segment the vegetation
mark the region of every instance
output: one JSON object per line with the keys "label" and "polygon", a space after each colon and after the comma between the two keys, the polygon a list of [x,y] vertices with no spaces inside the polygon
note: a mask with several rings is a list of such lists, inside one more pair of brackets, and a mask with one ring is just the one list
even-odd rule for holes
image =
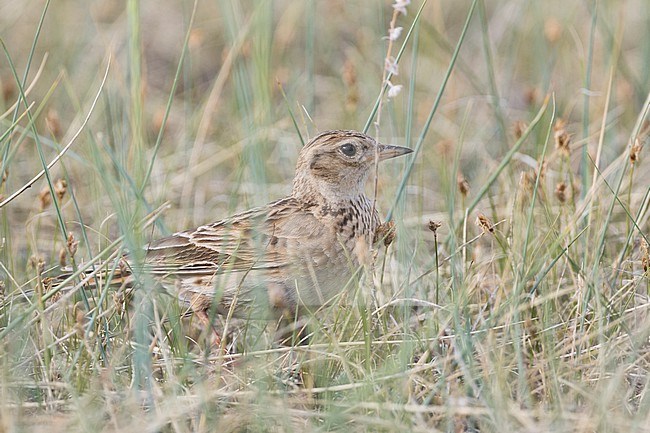
{"label": "vegetation", "polygon": [[[559,2],[455,1],[227,1],[26,1],[0,3],[0,151],[2,155],[0,273],[0,431],[208,432],[273,431],[617,432],[650,431],[650,328],[649,247],[650,159],[645,154],[650,143],[650,3],[644,0]],[[128,251],[136,256],[147,240],[224,217],[288,194],[300,142],[324,129],[365,129],[383,142],[415,147],[413,155],[384,164],[368,186],[384,216],[396,222],[397,237],[391,245],[378,247],[376,265],[361,287],[350,288],[360,301],[333,305],[308,317],[304,329],[283,340],[274,322],[218,320],[230,330],[220,346],[168,295],[145,283],[132,292],[98,281],[94,289],[85,288],[91,264],[113,276],[120,272],[118,257]],[[54,289],[49,280],[63,265],[73,268],[65,290]]]}

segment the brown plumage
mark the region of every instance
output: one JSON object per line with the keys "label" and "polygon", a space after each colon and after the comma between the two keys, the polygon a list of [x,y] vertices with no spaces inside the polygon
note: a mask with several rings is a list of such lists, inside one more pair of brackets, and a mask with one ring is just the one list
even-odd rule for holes
{"label": "brown plumage", "polygon": [[175,293],[205,319],[211,306],[224,315],[232,308],[235,317],[260,317],[269,312],[294,312],[304,307],[316,307],[326,304],[340,294],[368,260],[375,230],[379,224],[379,217],[363,189],[376,157],[383,160],[410,153],[408,148],[378,144],[373,138],[359,132],[337,130],[321,133],[304,146],[299,156],[291,195],[264,206],[243,212],[226,219],[151,242],[147,248],[144,270],[154,276],[169,291]]}

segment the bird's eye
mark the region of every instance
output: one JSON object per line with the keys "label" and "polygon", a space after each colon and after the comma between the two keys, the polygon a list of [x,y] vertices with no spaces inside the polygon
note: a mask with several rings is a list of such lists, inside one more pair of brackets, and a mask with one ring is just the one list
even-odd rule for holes
{"label": "bird's eye", "polygon": [[349,157],[350,157],[354,156],[356,152],[356,148],[353,144],[349,143],[344,143],[340,148],[341,152],[345,155]]}

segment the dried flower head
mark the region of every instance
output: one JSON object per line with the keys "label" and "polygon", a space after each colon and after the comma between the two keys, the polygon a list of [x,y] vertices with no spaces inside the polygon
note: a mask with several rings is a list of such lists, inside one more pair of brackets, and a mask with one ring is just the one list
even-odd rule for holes
{"label": "dried flower head", "polygon": [[74,328],[78,335],[83,335],[85,326],[84,325],[86,321],[86,314],[84,306],[81,302],[77,302],[73,307],[73,312],[75,319],[75,324]]}
{"label": "dried flower head", "polygon": [[638,161],[639,155],[643,147],[638,137],[635,141],[635,142],[630,151],[629,160],[630,158],[630,163],[633,165]]}
{"label": "dried flower head", "polygon": [[476,224],[482,229],[484,233],[494,233],[494,225],[490,220],[490,219],[483,214],[479,213],[476,220]]}
{"label": "dried flower head", "polygon": [[554,138],[556,147],[562,154],[566,155],[570,155],[570,147],[571,135],[567,132],[566,127],[566,121],[562,119],[558,119],[554,126]]}
{"label": "dried flower head", "polygon": [[72,233],[71,232],[68,236],[67,243],[67,249],[70,254],[71,257],[74,257],[78,249],[78,246],[79,242],[77,241]]}
{"label": "dried flower head", "polygon": [[30,267],[36,270],[37,274],[40,275],[43,273],[45,266],[45,262],[42,257],[36,256],[32,255],[34,256],[31,256],[28,262],[29,267]]}
{"label": "dried flower head", "polygon": [[67,254],[67,249],[65,248],[61,248],[59,252],[59,264],[61,268],[65,267],[67,263],[66,264]]}
{"label": "dried flower head", "polygon": [[386,247],[393,243],[396,237],[395,223],[392,221],[387,221],[387,222],[380,224],[375,231],[374,240],[376,242],[383,239],[383,242]]}
{"label": "dried flower head", "polygon": [[539,98],[539,93],[540,93],[538,89],[533,87],[529,87],[524,91],[524,95],[523,96],[525,101],[528,106],[536,105]]}
{"label": "dried flower head", "polygon": [[400,36],[403,30],[403,27],[396,27],[391,29],[390,28],[388,38],[390,41],[394,41],[398,39]]}
{"label": "dried flower head", "polygon": [[388,86],[388,90],[387,94],[388,98],[393,98],[397,96],[401,91],[403,86],[401,85],[393,85],[388,79],[387,81]]}
{"label": "dried flower head", "polygon": [[54,186],[54,190],[57,197],[59,201],[61,201],[65,195],[67,191],[67,181],[63,179],[59,179],[55,182]]}
{"label": "dried flower head", "polygon": [[566,202],[566,195],[567,185],[565,182],[561,182],[556,185],[555,194],[556,198],[562,203]]}
{"label": "dried flower head", "polygon": [[513,126],[513,131],[514,135],[517,140],[521,138],[524,132],[527,128],[527,124],[525,122],[521,121],[516,121]]}
{"label": "dried flower head", "polygon": [[644,273],[647,273],[650,268],[650,249],[648,244],[646,240],[642,238],[640,248],[641,248],[642,258],[641,260]]}
{"label": "dried flower head", "polygon": [[430,220],[428,223],[428,229],[434,233],[434,234],[438,232],[437,231],[442,225],[442,223],[438,221]]}
{"label": "dried flower head", "polygon": [[52,200],[49,188],[46,186],[41,189],[41,190],[38,195],[39,205],[41,211],[43,211],[48,208],[51,204]]}
{"label": "dried flower head", "polygon": [[411,0],[395,0],[394,4],[392,6],[394,9],[396,11],[403,14],[404,15],[408,14],[407,13],[406,7],[410,4]]}
{"label": "dried flower head", "polygon": [[470,186],[469,183],[465,177],[461,174],[459,174],[457,179],[457,183],[459,190],[463,197],[465,197],[469,194],[470,190]]}

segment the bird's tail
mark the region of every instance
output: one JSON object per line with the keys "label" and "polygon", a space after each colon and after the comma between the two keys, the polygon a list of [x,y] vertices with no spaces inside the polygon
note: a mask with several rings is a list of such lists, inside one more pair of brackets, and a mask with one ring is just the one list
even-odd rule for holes
{"label": "bird's tail", "polygon": [[43,281],[47,291],[63,293],[82,288],[89,289],[96,289],[108,286],[113,287],[131,287],[133,284],[133,278],[131,269],[125,258],[121,258],[113,261],[100,262],[86,268],[82,266],[78,267],[73,267],[69,266],[61,268],[57,276],[44,278]]}

